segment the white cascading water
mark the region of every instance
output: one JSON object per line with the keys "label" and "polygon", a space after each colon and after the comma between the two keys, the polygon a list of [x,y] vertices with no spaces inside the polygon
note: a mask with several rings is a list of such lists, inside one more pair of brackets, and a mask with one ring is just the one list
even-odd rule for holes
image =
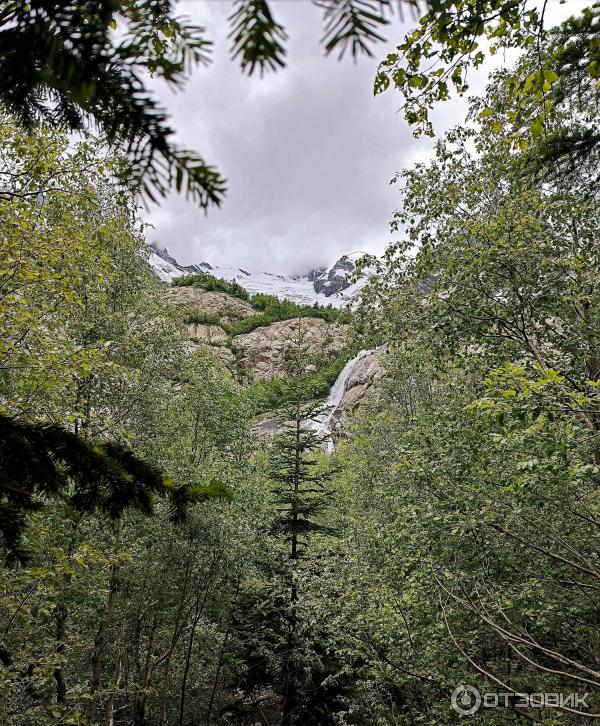
{"label": "white cascading water", "polygon": [[324,437],[324,444],[327,452],[332,453],[334,449],[334,445],[331,435],[331,431],[330,427],[333,416],[343,397],[346,382],[358,362],[373,351],[367,350],[361,350],[355,357],[348,361],[340,373],[331,389],[325,405],[326,409],[324,413],[307,423],[307,427],[312,429],[318,434]]}

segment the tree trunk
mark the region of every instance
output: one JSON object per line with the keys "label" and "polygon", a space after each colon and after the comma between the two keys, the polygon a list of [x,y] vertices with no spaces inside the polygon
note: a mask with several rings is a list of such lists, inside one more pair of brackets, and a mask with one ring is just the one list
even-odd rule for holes
{"label": "tree trunk", "polygon": [[300,489],[301,437],[301,410],[299,402],[296,407],[295,462],[293,488],[294,495],[293,502],[291,535],[290,544],[291,579],[290,588],[290,610],[288,628],[287,649],[284,670],[284,689],[282,726],[293,726],[296,722],[296,714],[298,703],[296,663],[296,655],[295,650],[298,591],[297,583],[298,549],[298,500]]}
{"label": "tree trunk", "polygon": [[190,576],[192,540],[191,536],[189,537],[184,583],[180,597],[176,615],[171,639],[167,651],[164,656],[163,682],[160,690],[161,696],[159,714],[159,726],[164,726],[167,722],[167,702],[170,689],[171,661],[173,653],[181,635],[183,627],[183,613],[185,606],[185,599],[187,594]]}
{"label": "tree trunk", "polygon": [[186,653],[180,695],[179,722],[179,726],[183,726],[183,722],[185,711],[185,706],[187,694],[187,682],[191,665],[191,659],[196,628],[207,601],[210,588],[210,577],[220,558],[220,553],[216,550],[213,554],[213,559],[207,574],[209,579],[201,599],[199,587],[196,593],[196,598],[194,606],[194,615],[192,619],[189,638]]}
{"label": "tree trunk", "polygon": [[145,715],[145,710],[147,701],[148,689],[153,671],[152,662],[154,643],[154,637],[158,622],[158,617],[155,613],[152,623],[149,634],[145,661],[143,667],[139,673],[137,690],[134,696],[133,711],[133,726],[145,726],[146,722]]}
{"label": "tree trunk", "polygon": [[114,706],[116,693],[121,688],[122,672],[122,662],[124,638],[124,623],[122,622],[119,629],[119,635],[117,645],[117,658],[114,675],[113,685],[110,691],[106,709],[105,726],[114,726]]}
{"label": "tree trunk", "polygon": [[63,669],[63,662],[66,634],[66,624],[68,613],[66,606],[63,602],[58,602],[55,611],[55,640],[56,638],[55,650],[60,660],[54,670],[54,675],[56,683],[56,693],[57,703],[64,704],[66,700],[67,689]]}
{"label": "tree trunk", "polygon": [[[86,711],[86,718],[90,723],[95,723],[98,696],[98,692],[101,684],[102,666],[102,658],[106,643],[106,633],[112,622],[119,584],[118,566],[115,562],[111,568],[109,590],[104,615],[96,632],[91,657],[92,669],[90,687],[90,698]],[[116,555],[121,546],[122,520],[120,519],[116,522],[115,531],[114,554]]]}
{"label": "tree trunk", "polygon": [[239,593],[240,585],[240,580],[238,580],[236,586],[235,594],[229,610],[227,625],[224,638],[220,650],[216,673],[207,710],[206,722],[206,726],[210,726],[213,707],[219,683],[220,675],[224,660],[226,646],[228,642],[231,631],[232,619],[232,607],[236,604]]}
{"label": "tree trunk", "polygon": [[[60,592],[55,611],[55,651],[60,660],[54,670],[54,676],[56,683],[56,689],[57,703],[62,704],[66,702],[67,689],[63,666],[64,655],[66,639],[66,625],[68,617],[68,609],[65,603],[66,594],[66,590],[72,578],[72,574],[65,574],[64,578],[65,588]],[[78,525],[82,515],[75,515],[71,521],[73,527],[65,553],[70,558],[75,548]]]}

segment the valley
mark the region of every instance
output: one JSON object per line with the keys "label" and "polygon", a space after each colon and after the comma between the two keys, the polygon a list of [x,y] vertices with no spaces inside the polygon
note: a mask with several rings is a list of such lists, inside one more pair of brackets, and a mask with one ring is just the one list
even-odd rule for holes
{"label": "valley", "polygon": [[[215,354],[239,384],[269,383],[285,376],[286,352],[300,336],[307,358],[305,376],[316,380],[326,374],[325,383],[332,385],[325,404],[327,408],[313,427],[325,440],[326,449],[333,450],[332,435],[344,436],[344,422],[359,405],[381,373],[380,351],[362,351],[356,356],[351,339],[351,306],[357,302],[360,289],[366,282],[366,276],[357,282],[352,281],[354,266],[351,255],[345,256],[330,268],[310,272],[303,278],[286,278],[269,273],[249,274],[242,270],[214,268],[207,264],[182,267],[165,251],[152,248],[149,259],[150,266],[158,278],[169,285],[164,291],[164,299],[179,310],[189,333],[188,349],[192,351],[201,347]],[[262,318],[269,297],[283,302],[289,309],[278,311],[279,320],[270,323]],[[266,418],[258,422],[256,430],[273,432],[272,413],[266,413]],[[236,327],[253,327],[250,332],[234,335]],[[314,284],[310,293],[308,282],[331,284],[324,294],[322,285]],[[271,284],[259,284],[272,278],[277,281]],[[231,294],[215,288],[231,289]],[[317,391],[323,396],[324,390],[322,385]],[[217,273],[232,277],[218,278]],[[232,286],[235,282],[242,290]],[[277,404],[267,403],[267,408]]]}
{"label": "valley", "polygon": [[0,726],[595,726],[600,713],[600,7],[582,0],[442,0],[426,3],[390,0],[230,1],[8,0],[0,8]]}

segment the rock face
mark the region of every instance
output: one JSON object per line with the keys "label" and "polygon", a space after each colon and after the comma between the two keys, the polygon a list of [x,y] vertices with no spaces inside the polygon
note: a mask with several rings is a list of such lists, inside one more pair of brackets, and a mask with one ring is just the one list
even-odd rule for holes
{"label": "rock face", "polygon": [[[329,323],[319,318],[298,318],[277,322],[234,338],[233,347],[237,354],[235,358],[229,347],[229,340],[224,328],[215,323],[217,318],[224,323],[233,322],[258,313],[248,303],[225,293],[205,291],[199,288],[183,286],[168,288],[164,292],[165,298],[174,305],[190,312],[187,326],[190,336],[189,348],[194,349],[202,344],[207,344],[225,362],[232,363],[236,360],[238,370],[247,371],[254,380],[263,380],[283,376],[285,351],[301,331],[310,353],[316,356],[331,354],[341,350],[345,344],[347,326]],[[318,369],[312,360],[306,372],[313,372]],[[210,320],[202,319],[203,315],[214,316],[215,324]],[[198,313],[198,321],[194,321],[193,313]]]}
{"label": "rock face", "polygon": [[168,288],[164,291],[164,296],[171,304],[189,311],[191,320],[187,325],[190,337],[187,347],[192,351],[202,345],[206,346],[226,364],[231,367],[235,359],[228,345],[228,336],[222,326],[208,322],[198,322],[193,320],[193,313],[198,313],[201,321],[203,315],[208,315],[225,323],[241,319],[255,313],[254,309],[244,301],[224,293],[207,291],[197,288],[184,286]]}
{"label": "rock face", "polygon": [[[305,372],[312,373],[348,344],[348,325],[329,323],[320,318],[297,318],[276,322],[235,337],[232,342],[221,323],[235,322],[258,313],[248,302],[224,293],[206,291],[197,287],[167,287],[163,294],[169,302],[184,311],[189,337],[187,345],[191,351],[201,347],[213,352],[234,374],[245,372],[255,381],[282,377],[285,373],[284,363],[286,351],[301,334],[310,356]],[[335,407],[327,424],[334,441],[344,437],[349,416],[370,395],[373,385],[384,373],[382,362],[383,348],[366,353],[362,352],[349,366],[350,372],[338,382]],[[314,271],[314,284],[337,284],[336,280],[352,270],[353,264],[350,259],[347,266],[338,264],[329,270]],[[281,422],[276,416],[268,415],[255,424],[255,433],[261,438],[268,438],[277,434],[281,427]],[[339,399],[339,391],[343,387],[343,394]]]}
{"label": "rock face", "polygon": [[247,334],[239,335],[234,338],[234,346],[238,354],[238,362],[240,366],[249,371],[254,380],[262,380],[282,376],[284,371],[285,351],[301,330],[309,352],[316,355],[336,352],[341,350],[345,343],[347,326],[328,323],[320,318],[296,318],[274,323],[268,326],[259,328]]}
{"label": "rock face", "polygon": [[212,345],[225,345],[227,342],[227,335],[224,329],[217,325],[210,325],[198,323],[189,323],[187,326],[191,337],[195,338]]}
{"label": "rock face", "polygon": [[385,370],[382,364],[382,358],[385,352],[384,348],[379,348],[374,350],[357,362],[346,381],[342,398],[332,417],[332,429],[336,438],[341,437],[349,416],[368,396],[374,383],[384,375]]}
{"label": "rock face", "polygon": [[253,433],[262,439],[271,439],[283,431],[283,425],[281,419],[275,416],[265,416],[256,422],[253,428]]}
{"label": "rock face", "polygon": [[323,268],[311,271],[307,277],[313,284],[315,292],[323,294],[328,297],[339,293],[349,287],[350,283],[349,278],[355,267],[354,262],[346,256],[342,256],[331,268]]}
{"label": "rock face", "polygon": [[177,287],[167,288],[164,293],[167,300],[177,306],[200,312],[217,314],[225,322],[242,319],[256,312],[249,303],[225,293],[206,291],[198,287]]}

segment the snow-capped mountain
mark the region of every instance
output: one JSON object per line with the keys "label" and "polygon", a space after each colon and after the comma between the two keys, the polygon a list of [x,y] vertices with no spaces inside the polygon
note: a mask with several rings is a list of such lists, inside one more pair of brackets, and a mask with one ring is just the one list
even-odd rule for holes
{"label": "snow-capped mountain", "polygon": [[332,267],[315,269],[310,271],[307,276],[308,281],[312,282],[316,293],[321,293],[328,297],[338,294],[346,290],[349,286],[349,279],[353,272],[355,267],[354,260],[361,256],[360,252],[349,255],[345,255],[338,260]]}
{"label": "snow-capped mountain", "polygon": [[206,262],[185,266],[181,265],[171,256],[166,248],[162,248],[155,243],[150,243],[151,250],[148,262],[159,279],[168,282],[183,275],[204,273],[230,281],[235,281],[251,293],[266,293],[281,299],[285,298],[301,304],[312,304],[316,302],[322,305],[331,305],[335,307],[343,307],[353,300],[366,281],[365,277],[352,284],[351,277],[355,267],[355,261],[361,257],[363,253],[354,253],[343,256],[332,266],[312,270],[305,275],[289,276],[274,273],[250,271],[241,268],[218,266],[213,266]]}

